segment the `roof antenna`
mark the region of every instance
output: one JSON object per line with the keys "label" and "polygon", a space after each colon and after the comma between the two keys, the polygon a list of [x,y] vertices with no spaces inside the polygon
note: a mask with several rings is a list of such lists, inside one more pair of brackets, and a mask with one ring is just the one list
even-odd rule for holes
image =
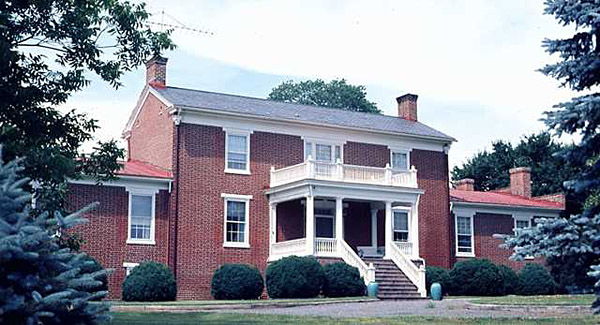
{"label": "roof antenna", "polygon": [[[214,35],[214,33],[210,31],[205,30],[191,27],[189,27],[178,20],[174,17],[165,12],[164,8],[159,12],[150,15],[153,16],[160,15],[160,22],[152,21],[148,21],[146,24],[159,26],[162,33],[164,28],[170,28],[176,30],[180,30],[198,34]],[[170,20],[165,23],[165,17]]]}

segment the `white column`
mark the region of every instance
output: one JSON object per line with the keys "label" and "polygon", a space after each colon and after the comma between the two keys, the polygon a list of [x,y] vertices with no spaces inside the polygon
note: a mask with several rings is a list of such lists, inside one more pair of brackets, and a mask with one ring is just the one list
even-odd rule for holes
{"label": "white column", "polygon": [[315,229],[314,206],[314,196],[309,194],[306,198],[306,231],[305,229],[306,237],[305,235],[306,241],[306,253],[309,255],[314,255]]}
{"label": "white column", "polygon": [[377,240],[378,235],[377,228],[377,216],[378,210],[376,209],[372,209],[371,212],[371,244],[373,248],[377,251],[377,245],[378,247]]}
{"label": "white column", "polygon": [[269,254],[271,257],[272,253],[272,246],[276,243],[277,239],[276,240],[277,228],[277,204],[275,203],[270,203],[270,228],[269,244],[270,242],[269,249]]}
{"label": "white column", "polygon": [[335,237],[339,242],[339,240],[343,240],[343,200],[341,197],[337,197],[336,200],[335,222]]}
{"label": "white column", "polygon": [[386,258],[391,250],[392,240],[393,242],[392,233],[392,203],[393,202],[389,201],[385,203],[385,252]]}

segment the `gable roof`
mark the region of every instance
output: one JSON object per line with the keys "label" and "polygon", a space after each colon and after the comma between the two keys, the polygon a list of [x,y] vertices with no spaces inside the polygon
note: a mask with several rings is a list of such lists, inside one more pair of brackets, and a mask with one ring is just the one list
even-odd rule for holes
{"label": "gable roof", "polygon": [[172,174],[171,172],[157,166],[143,162],[135,160],[128,160],[130,161],[120,162],[122,167],[117,173],[118,175],[125,176],[143,177],[158,178],[172,178]]}
{"label": "gable roof", "polygon": [[565,209],[562,203],[543,200],[532,198],[531,199],[505,193],[474,191],[470,191],[451,189],[450,192],[450,202],[456,202],[475,203],[495,205],[503,205],[507,206],[539,208],[561,210]]}
{"label": "gable roof", "polygon": [[173,87],[153,88],[153,90],[176,107],[203,109],[258,117],[267,119],[293,121],[317,124],[356,128],[367,130],[431,138],[451,142],[455,139],[420,122],[406,120],[398,117],[375,114],[348,111],[339,109],[282,102],[259,98]]}

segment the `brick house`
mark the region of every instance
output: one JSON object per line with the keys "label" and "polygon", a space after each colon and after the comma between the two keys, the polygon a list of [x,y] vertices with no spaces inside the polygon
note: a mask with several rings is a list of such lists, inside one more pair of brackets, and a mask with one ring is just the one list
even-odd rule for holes
{"label": "brick house", "polygon": [[408,94],[397,98],[398,117],[278,102],[255,98],[172,87],[166,84],[166,59],[159,57],[147,62],[147,81],[123,133],[128,145],[128,156],[118,179],[98,186],[91,180],[72,181],[69,201],[74,209],[99,200],[100,207],[87,215],[91,221],[77,230],[87,240],[82,248],[114,271],[109,280],[110,297],[118,300],[122,281],[131,268],[144,261],[151,260],[167,264],[177,277],[178,299],[210,299],[210,278],[215,269],[226,263],[254,264],[264,274],[268,262],[290,255],[314,255],[324,263],[341,260],[358,268],[366,282],[378,281],[382,298],[419,297],[425,295],[424,264],[449,268],[456,259],[454,219],[450,212],[448,153],[453,138],[417,121],[417,95]]}

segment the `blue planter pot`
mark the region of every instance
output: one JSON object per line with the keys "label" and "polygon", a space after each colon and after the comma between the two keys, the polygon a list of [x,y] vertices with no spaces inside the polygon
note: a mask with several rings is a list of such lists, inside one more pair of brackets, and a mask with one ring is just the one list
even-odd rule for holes
{"label": "blue planter pot", "polygon": [[371,297],[377,297],[378,292],[379,290],[379,286],[377,283],[373,282],[372,282],[367,285],[368,296]]}
{"label": "blue planter pot", "polygon": [[442,299],[442,288],[441,284],[436,282],[432,284],[430,289],[430,293],[432,300],[437,301],[443,300]]}

